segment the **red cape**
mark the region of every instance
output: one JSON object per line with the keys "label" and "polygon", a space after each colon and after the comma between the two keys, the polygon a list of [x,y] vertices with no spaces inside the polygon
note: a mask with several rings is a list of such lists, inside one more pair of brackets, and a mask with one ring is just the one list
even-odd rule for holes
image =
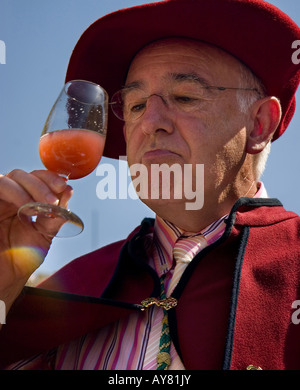
{"label": "red cape", "polygon": [[[200,253],[187,268],[172,295],[179,300],[177,307],[170,310],[170,324],[173,341],[187,369],[245,369],[250,364],[267,369],[300,369],[300,327],[291,322],[292,302],[299,299],[300,219],[296,214],[285,211],[279,202],[273,199],[257,199],[241,198],[234,207],[227,222],[227,229],[220,240]],[[73,261],[37,288],[25,288],[20,297],[13,307],[0,334],[0,361],[2,366],[50,349],[108,324],[141,308],[140,302],[147,297],[159,295],[159,281],[153,270],[146,266],[141,237],[153,227],[148,219],[125,240],[110,245]],[[213,293],[214,289],[221,292],[220,297]]]}

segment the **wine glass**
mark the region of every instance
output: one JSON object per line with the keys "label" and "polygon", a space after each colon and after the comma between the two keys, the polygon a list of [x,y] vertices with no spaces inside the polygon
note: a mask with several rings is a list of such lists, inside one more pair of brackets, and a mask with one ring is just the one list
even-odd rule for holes
{"label": "wine glass", "polygon": [[[46,121],[39,142],[39,152],[41,160],[48,170],[56,172],[67,180],[78,179],[88,175],[96,168],[102,156],[105,143],[107,128],[107,117],[108,97],[106,92],[100,85],[84,80],[72,80],[65,84]],[[82,232],[84,225],[81,219],[71,211],[59,206],[38,202],[33,202],[23,205],[18,211],[18,216],[22,222],[31,224],[39,231],[45,235],[55,237],[69,237],[74,236]]]}

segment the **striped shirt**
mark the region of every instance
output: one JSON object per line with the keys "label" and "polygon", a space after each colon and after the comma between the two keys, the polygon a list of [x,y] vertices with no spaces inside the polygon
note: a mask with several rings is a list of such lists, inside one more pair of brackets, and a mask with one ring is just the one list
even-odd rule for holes
{"label": "striped shirt", "polygon": [[[127,317],[107,326],[100,330],[85,335],[78,339],[59,347],[54,351],[50,351],[45,355],[39,355],[28,360],[20,362],[10,367],[10,369],[26,370],[31,369],[82,370],[152,370],[156,368],[156,356],[158,352],[162,316],[162,309],[152,305],[148,310],[138,313],[134,313]],[[154,232],[145,237],[145,246],[149,256],[149,263],[156,271],[159,276],[166,274],[165,287],[168,296],[173,292],[168,289],[174,270],[173,248],[178,239],[187,238],[196,233],[190,234],[157,216],[155,221]],[[198,245],[193,254],[199,253],[205,246],[211,244],[220,238],[225,229],[225,215],[198,233],[205,238],[205,245]],[[170,370],[185,370],[172,342],[170,354],[172,359]],[[254,197],[268,197],[261,182],[260,188]]]}

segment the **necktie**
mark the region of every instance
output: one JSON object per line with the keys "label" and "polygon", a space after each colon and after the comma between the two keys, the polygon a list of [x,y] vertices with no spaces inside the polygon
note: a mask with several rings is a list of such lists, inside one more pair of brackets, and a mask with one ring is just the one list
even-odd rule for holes
{"label": "necktie", "polygon": [[[163,307],[163,312],[162,329],[160,338],[159,351],[157,358],[157,370],[167,370],[171,363],[171,359],[170,352],[171,341],[169,329],[168,316],[167,310]],[[166,298],[165,290],[164,286],[164,282],[165,274],[160,278],[161,290],[160,299],[162,300]]]}
{"label": "necktie", "polygon": [[168,296],[171,295],[174,289],[178,283],[184,271],[187,266],[192,260],[197,253],[205,247],[207,246],[207,242],[204,236],[200,234],[201,235],[185,237],[185,236],[179,238],[175,244],[173,251],[173,256],[176,262],[172,278],[168,287],[167,294]]}
{"label": "necktie", "polygon": [[[176,262],[173,274],[167,292],[167,297],[171,294],[178,283],[184,271],[188,264],[200,250],[207,246],[207,241],[203,235],[196,235],[198,236],[183,237],[177,240],[173,250],[173,256]],[[171,342],[168,319],[168,310],[163,309],[162,331],[161,334],[159,350],[157,357],[157,370],[167,370],[171,364],[170,349]],[[161,277],[161,300],[166,298],[164,283],[164,277]]]}

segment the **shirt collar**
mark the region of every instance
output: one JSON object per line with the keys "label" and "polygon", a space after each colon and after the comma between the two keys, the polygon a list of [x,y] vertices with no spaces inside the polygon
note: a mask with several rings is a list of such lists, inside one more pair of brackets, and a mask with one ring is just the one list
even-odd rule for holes
{"label": "shirt collar", "polygon": [[[157,215],[155,221],[154,228],[153,241],[154,249],[152,253],[154,263],[153,265],[158,273],[160,275],[170,269],[173,264],[173,249],[176,242],[180,237],[188,237],[192,235],[198,235],[202,234],[206,240],[208,245],[211,244],[221,237],[226,227],[225,220],[228,215],[226,214],[202,230],[196,233],[188,233],[171,223],[165,220]],[[254,196],[254,198],[263,198],[268,197],[267,192],[262,182],[258,182],[258,190]]]}

